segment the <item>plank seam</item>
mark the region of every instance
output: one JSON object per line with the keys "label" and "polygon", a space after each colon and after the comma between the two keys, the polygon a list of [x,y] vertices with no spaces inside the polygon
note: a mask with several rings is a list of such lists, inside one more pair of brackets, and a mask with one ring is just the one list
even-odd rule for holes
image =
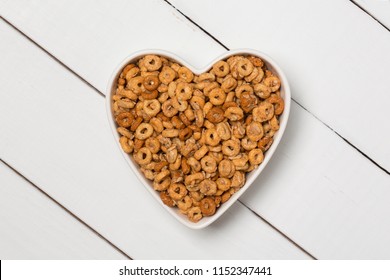
{"label": "plank seam", "polygon": [[361,10],[373,19],[384,28],[388,31],[390,32],[390,30],[387,26],[380,22],[380,20],[379,20],[369,12],[363,7],[357,3],[353,0],[348,0],[351,2]]}
{"label": "plank seam", "polygon": [[0,15],[0,19],[1,19],[29,41],[44,52],[54,60],[82,81],[100,95],[105,98],[105,95],[100,91],[93,85],[68,66],[59,59],[52,54],[47,50],[19,29],[8,20],[7,19]]}
{"label": "plank seam", "polygon": [[259,214],[245,204],[239,199],[238,200],[239,204],[240,203],[253,214],[260,219],[265,223],[271,227],[273,229],[280,234],[289,241],[296,247],[306,254],[311,258],[314,260],[318,260],[318,259],[301,246],[284,233],[280,230],[277,228],[267,220],[264,218]]}
{"label": "plank seam", "polygon": [[27,182],[41,193],[48,198],[57,205],[74,218],[79,222],[85,226],[94,233],[100,238],[128,259],[133,260],[133,258],[131,257],[114,244],[109,240],[106,238],[92,227],[85,222],[75,214],[68,209],[56,200],[30,180],[20,172],[0,157],[0,161],[3,163],[15,173]]}
{"label": "plank seam", "polygon": [[[375,161],[366,154],[356,146],[349,141],[339,133],[326,123],[323,121],[313,113],[306,108],[296,100],[292,97],[291,98],[294,103],[295,103],[311,115],[334,133],[357,151],[363,156],[388,175],[390,175],[390,172]],[[229,51],[230,49],[222,43],[215,37],[198,24],[193,20],[178,9],[168,1],[166,0],[162,0],[165,2],[173,8],[188,20],[209,36],[216,42],[222,46],[224,48]],[[352,0],[349,1],[353,2]]]}

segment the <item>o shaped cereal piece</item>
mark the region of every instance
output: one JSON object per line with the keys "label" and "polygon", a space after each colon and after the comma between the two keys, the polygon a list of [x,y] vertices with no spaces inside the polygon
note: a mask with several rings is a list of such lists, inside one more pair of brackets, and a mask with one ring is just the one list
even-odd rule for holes
{"label": "o shaped cereal piece", "polygon": [[182,100],[188,100],[192,97],[192,93],[193,91],[191,87],[188,83],[180,82],[182,83],[178,83],[175,91],[178,98]]}
{"label": "o shaped cereal piece", "polygon": [[217,184],[213,181],[209,179],[206,179],[201,182],[200,181],[199,188],[200,192],[204,194],[205,195],[214,195],[217,191]]}
{"label": "o shaped cereal piece", "polygon": [[204,216],[211,216],[215,214],[216,210],[216,206],[215,201],[211,198],[208,197],[203,199],[200,202],[200,208],[203,215]]}
{"label": "o shaped cereal piece", "polygon": [[227,93],[234,90],[236,88],[237,84],[237,80],[232,77],[226,77],[223,82],[222,81],[221,87],[225,92],[226,93]]}
{"label": "o shaped cereal piece", "polygon": [[263,137],[264,133],[263,127],[261,123],[256,121],[252,121],[246,128],[246,133],[248,137],[251,141],[257,142],[258,141]]}
{"label": "o shaped cereal piece", "polygon": [[141,95],[145,100],[149,100],[156,99],[158,96],[158,91],[156,90],[152,90],[154,91],[146,91],[141,93]]}
{"label": "o shaped cereal piece", "polygon": [[150,117],[154,117],[155,116],[160,112],[161,106],[160,102],[156,99],[152,99],[154,100],[145,100],[143,104],[144,104],[144,108],[143,108],[145,113]]}
{"label": "o shaped cereal piece", "polygon": [[217,169],[217,163],[215,159],[213,157],[209,156],[206,156],[201,159],[201,165],[203,170],[208,173],[212,173],[216,171]]}
{"label": "o shaped cereal piece", "polygon": [[152,154],[157,154],[160,150],[161,145],[157,138],[148,138],[145,142],[145,147],[146,147],[150,150]]}
{"label": "o shaped cereal piece", "polygon": [[223,89],[219,88],[214,88],[209,94],[209,98],[211,103],[216,106],[221,105],[225,102],[226,96],[226,94]]}
{"label": "o shaped cereal piece", "polygon": [[222,140],[227,140],[231,138],[231,134],[229,124],[226,122],[221,122],[216,125],[216,129],[218,134]]}
{"label": "o shaped cereal piece", "polygon": [[217,61],[213,66],[213,70],[216,76],[221,77],[225,77],[229,72],[230,68],[227,62],[223,61]]}
{"label": "o shaped cereal piece", "polygon": [[218,107],[214,107],[209,110],[209,111],[206,115],[207,120],[215,124],[218,123],[222,122],[224,119],[224,112],[222,108]]}
{"label": "o shaped cereal piece", "polygon": [[163,103],[162,106],[162,110],[164,115],[169,118],[172,117],[178,113],[178,110],[174,107],[172,103],[172,99],[169,99]]}
{"label": "o shaped cereal piece", "polygon": [[201,219],[202,219],[202,212],[200,208],[201,207],[193,207],[188,210],[187,216],[189,220],[196,223],[197,222]]}
{"label": "o shaped cereal piece", "polygon": [[249,155],[249,162],[253,165],[258,165],[263,161],[264,157],[263,152],[262,153],[261,149],[254,149],[250,151],[248,157]]}
{"label": "o shaped cereal piece", "polygon": [[177,201],[182,199],[186,196],[188,191],[187,191],[186,187],[182,184],[172,184],[168,189],[168,193],[172,199]]}
{"label": "o shaped cereal piece", "polygon": [[275,115],[281,115],[284,109],[284,100],[279,96],[275,94],[272,94],[266,101],[274,105],[274,111]]}
{"label": "o shaped cereal piece", "polygon": [[179,135],[179,139],[183,141],[184,141],[191,137],[193,133],[193,130],[191,128],[187,127],[185,128],[181,130],[180,129]]}
{"label": "o shaped cereal piece", "polygon": [[271,93],[271,92],[270,88],[263,84],[256,84],[254,87],[254,92],[261,98],[265,99],[269,97]]}
{"label": "o shaped cereal piece", "polygon": [[277,91],[280,87],[281,86],[281,82],[279,78],[275,76],[271,76],[264,79],[264,84],[268,87],[269,87],[272,92],[273,92]]}
{"label": "o shaped cereal piece", "polygon": [[152,126],[152,125],[145,123],[141,123],[136,130],[135,135],[136,138],[142,140],[144,140],[148,138],[152,135],[154,130]]}
{"label": "o shaped cereal piece", "polygon": [[240,145],[239,141],[231,139],[230,140],[224,141],[222,145],[222,150],[223,154],[224,154],[230,157],[231,156],[237,156],[240,151]]}
{"label": "o shaped cereal piece", "polygon": [[179,209],[180,209],[182,213],[184,213],[188,212],[188,210],[192,205],[192,198],[189,196],[185,196],[182,200],[177,202],[177,205]]}
{"label": "o shaped cereal piece", "polygon": [[175,78],[176,77],[176,73],[172,68],[168,66],[164,66],[162,70],[159,75],[159,79],[163,84],[167,85],[172,82]]}
{"label": "o shaped cereal piece", "polygon": [[231,180],[231,187],[237,188],[241,188],[245,183],[245,175],[244,173],[240,171],[236,171],[233,176]]}
{"label": "o shaped cereal piece", "polygon": [[187,68],[183,66],[179,68],[178,72],[179,78],[181,78],[182,79],[188,83],[189,83],[193,80],[194,76],[194,74]]}
{"label": "o shaped cereal piece", "polygon": [[229,190],[231,186],[231,180],[227,178],[219,177],[216,181],[218,189],[224,191],[225,191]]}
{"label": "o shaped cereal piece", "polygon": [[162,64],[162,63],[161,59],[158,56],[154,55],[146,55],[144,59],[144,65],[148,71],[156,71],[161,68]]}
{"label": "o shaped cereal piece", "polygon": [[146,89],[150,91],[156,90],[158,87],[160,83],[159,78],[155,75],[149,75],[144,78],[143,84],[145,88]]}
{"label": "o shaped cereal piece", "polygon": [[138,77],[131,78],[129,81],[128,86],[134,93],[139,94],[146,90],[145,89],[143,85],[144,79],[144,77],[140,76],[136,76]]}
{"label": "o shaped cereal piece", "polygon": [[224,159],[219,163],[218,170],[221,177],[225,177],[229,178],[229,177],[233,176],[233,175],[236,170],[235,171],[235,166],[232,161],[228,160],[229,159]]}
{"label": "o shaped cereal piece", "polygon": [[175,205],[175,203],[171,197],[164,191],[160,192],[160,198],[164,204],[170,207],[176,206]]}
{"label": "o shaped cereal piece", "polygon": [[274,115],[274,106],[270,103],[266,101],[262,101],[257,107],[253,109],[252,114],[253,114],[253,118],[255,121],[262,122],[270,120]]}
{"label": "o shaped cereal piece", "polygon": [[152,158],[152,156],[151,152],[148,148],[144,147],[140,149],[139,150],[137,153],[135,158],[138,164],[143,165],[145,165],[151,162]]}
{"label": "o shaped cereal piece", "polygon": [[216,130],[214,129],[208,129],[205,131],[205,135],[206,143],[211,146],[215,146],[218,145],[221,139]]}
{"label": "o shaped cereal piece", "polygon": [[237,62],[237,70],[240,75],[245,77],[246,76],[250,75],[252,73],[254,65],[253,67],[253,65],[248,59],[244,58]]}
{"label": "o shaped cereal piece", "polygon": [[116,121],[120,127],[124,127],[125,128],[130,127],[134,119],[134,117],[132,113],[128,112],[123,112],[116,117]]}
{"label": "o shaped cereal piece", "polygon": [[242,109],[238,107],[229,107],[225,112],[224,116],[230,120],[232,121],[236,121],[242,119],[244,117],[244,113]]}
{"label": "o shaped cereal piece", "polygon": [[163,181],[158,183],[159,182],[154,181],[153,184],[153,188],[158,191],[163,191],[167,190],[171,183],[171,179],[169,178],[165,178]]}

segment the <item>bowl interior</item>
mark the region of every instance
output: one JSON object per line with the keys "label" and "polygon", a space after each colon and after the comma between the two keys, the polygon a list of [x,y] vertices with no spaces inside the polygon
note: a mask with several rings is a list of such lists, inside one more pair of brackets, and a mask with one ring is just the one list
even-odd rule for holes
{"label": "bowl interior", "polygon": [[[268,163],[280,141],[285,129],[289,115],[291,97],[289,84],[284,74],[278,65],[267,55],[255,50],[245,49],[229,51],[213,60],[210,64],[201,69],[197,69],[188,64],[186,61],[175,55],[166,51],[160,50],[146,50],[134,53],[125,59],[115,70],[108,84],[106,102],[109,121],[115,139],[122,154],[138,178],[158,202],[164,208],[183,224],[191,228],[198,229],[206,227],[219,218],[234,202],[246,191]],[[246,184],[225,203],[221,205],[213,216],[208,217],[204,217],[197,223],[190,222],[185,215],[181,214],[178,209],[169,207],[163,204],[159,196],[158,192],[153,189],[152,182],[145,178],[138,165],[131,156],[123,152],[119,143],[119,135],[116,130],[117,126],[114,120],[115,119],[111,102],[112,96],[115,92],[117,85],[117,81],[123,67],[129,63],[135,62],[140,58],[147,54],[155,54],[165,57],[189,68],[192,72],[198,75],[209,70],[216,61],[225,59],[233,55],[252,55],[260,57],[266,64],[268,68],[280,78],[281,82],[281,95],[285,103],[284,113],[279,118],[280,124],[280,128],[274,136],[274,142],[267,152],[265,153],[263,161],[258,168],[246,174]]]}

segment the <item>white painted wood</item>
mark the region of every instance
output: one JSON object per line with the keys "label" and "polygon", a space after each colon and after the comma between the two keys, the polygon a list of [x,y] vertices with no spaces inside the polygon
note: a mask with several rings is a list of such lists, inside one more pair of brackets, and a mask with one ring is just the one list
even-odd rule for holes
{"label": "white painted wood", "polygon": [[[258,188],[253,188],[245,201],[268,219],[306,249],[315,252],[315,256],[321,258],[364,258],[369,255],[378,258],[389,255],[385,250],[389,245],[389,240],[382,233],[390,227],[387,221],[389,192],[387,191],[389,184],[388,177],[323,125],[299,107],[294,106],[289,129],[290,133],[285,138],[285,145],[278,151],[286,156],[274,158],[268,170],[274,165],[283,165],[283,171],[275,170],[268,175],[265,182],[260,181]],[[114,35],[110,34],[103,35],[123,41],[129,51],[134,49],[130,46],[133,42],[130,37],[123,39],[122,35],[127,29],[116,21],[94,16],[89,18],[89,25],[79,25],[75,28],[83,14],[76,9],[70,10],[59,1],[47,3],[37,9],[27,3],[19,6],[9,1],[7,16],[12,17],[11,21],[85,78],[88,73],[88,80],[99,88],[104,86],[100,79],[92,78],[97,75],[101,78],[105,75],[96,73],[110,67],[110,62],[106,65],[97,60],[94,71],[90,75],[84,61],[91,62],[91,58],[96,57],[95,52],[114,56],[116,46],[100,44],[88,45],[89,39],[77,48],[68,48],[66,44],[71,44],[89,33],[100,34],[93,30],[107,29],[116,30]],[[214,53],[224,51],[206,37],[199,35],[195,27],[195,35],[188,38],[179,33],[194,28],[178,14],[157,5],[154,10],[161,12],[160,16],[166,18],[163,14],[167,11],[180,19],[174,25],[176,29],[174,45],[169,49],[175,51],[177,45],[184,44],[181,38],[185,38],[187,47],[196,46],[211,50],[199,56],[194,55],[192,49],[188,49],[188,61],[196,65],[204,58],[214,57]],[[369,196],[366,204],[351,204],[346,222],[339,217],[346,207],[342,192],[347,190],[352,197],[371,192],[371,186],[366,184],[365,177],[375,182],[375,195]],[[55,160],[56,156],[45,154],[46,160],[62,164],[62,169],[46,165],[57,176],[64,178],[63,169],[71,169],[71,160],[87,154],[97,156],[91,152],[81,152],[79,147],[74,153],[69,155],[59,154],[61,161]],[[18,165],[38,180],[51,183],[53,178],[41,177],[42,172],[35,167],[23,163],[16,153],[11,155]],[[339,153],[334,153],[333,146],[344,156],[344,162],[353,163],[353,174],[341,170],[335,163],[339,161]],[[333,199],[327,199],[332,202],[333,211],[321,206],[322,198],[334,195]],[[365,224],[373,217],[378,217],[383,223],[371,228]],[[106,6],[100,2],[91,6],[93,15]],[[89,176],[100,171],[99,163],[94,160],[88,170],[95,170]],[[325,238],[328,233],[338,232],[341,226],[345,231],[343,235],[333,235],[329,238]],[[283,65],[285,56],[269,51]],[[37,165],[36,151],[31,151],[29,157]],[[355,235],[356,225],[363,227],[355,239],[349,237]],[[298,89],[295,79],[290,78],[293,85],[293,95]],[[63,15],[74,13],[74,20],[68,21]],[[361,213],[365,213],[366,220],[358,225]],[[140,47],[152,47],[146,38]],[[66,40],[62,37],[56,36],[55,29],[60,34],[66,34]],[[127,26],[131,26],[131,17],[126,17]],[[382,212],[370,207],[374,202]],[[304,167],[304,173],[297,173],[298,167]],[[13,139],[18,139],[20,132],[14,132]],[[99,144],[91,141],[92,151]],[[333,183],[321,180],[330,176]],[[232,33],[241,38],[245,32]],[[102,140],[106,136],[93,132]],[[378,239],[367,235],[367,229]],[[220,223],[224,225],[228,219],[224,217]],[[314,174],[308,181],[305,174]],[[341,191],[334,191],[335,186],[340,186]],[[117,11],[119,18],[123,19],[121,11]],[[275,198],[278,206],[272,208]],[[105,42],[100,36],[95,35],[100,41]],[[79,171],[78,176],[87,176]],[[115,182],[125,181],[122,177]],[[321,182],[321,189],[315,182]],[[118,161],[119,153],[114,156]],[[295,188],[299,189],[299,193],[294,192]],[[87,192],[79,188],[78,192]],[[21,13],[26,8],[29,12]],[[50,13],[50,18],[43,16]],[[60,197],[67,197],[61,192]],[[297,133],[301,140],[297,141]],[[185,24],[186,28],[178,27]],[[173,36],[169,31],[167,36]],[[56,25],[56,21],[63,24]],[[76,117],[82,119],[81,114]],[[55,28],[50,27],[55,23]],[[224,43],[224,39],[218,38]]]}
{"label": "white painted wood", "polygon": [[191,230],[182,225],[162,209],[136,178],[122,157],[108,126],[103,98],[92,89],[27,40],[4,23],[0,22],[0,35],[4,43],[0,44],[0,92],[1,96],[0,109],[0,156],[5,159],[33,182],[133,258],[152,259],[200,259],[204,258],[237,259],[247,258],[256,259],[308,259],[307,255],[241,204],[236,204],[217,222],[205,230]]}
{"label": "white painted wood", "polygon": [[0,259],[120,259],[126,259],[122,254],[88,228],[73,217],[4,164],[0,161]]}
{"label": "white painted wood", "polygon": [[235,1],[215,0],[186,1],[172,0],[173,4],[219,40],[229,48],[249,47],[261,50],[273,56],[285,71],[292,87],[292,95],[297,101],[390,172],[390,132],[388,122],[390,118],[390,83],[387,82],[390,71],[390,33],[350,1],[330,1],[312,0],[286,1],[244,0],[237,6]]}
{"label": "white painted wood", "polygon": [[390,29],[390,1],[388,0],[353,0],[366,11],[376,18],[376,19],[388,28]]}

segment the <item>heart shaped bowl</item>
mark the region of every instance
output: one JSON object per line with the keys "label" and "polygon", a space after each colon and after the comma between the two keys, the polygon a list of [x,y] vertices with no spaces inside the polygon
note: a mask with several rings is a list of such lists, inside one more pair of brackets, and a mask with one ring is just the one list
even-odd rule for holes
{"label": "heart shaped bowl", "polygon": [[[193,67],[183,59],[174,54],[167,51],[154,49],[141,50],[130,55],[122,61],[114,71],[109,81],[106,94],[106,107],[109,121],[115,140],[125,159],[139,180],[146,188],[161,206],[180,222],[189,228],[198,229],[204,228],[216,221],[223,213],[227,211],[232,204],[247,190],[264,169],[274,153],[281,139],[286,127],[289,115],[291,99],[290,88],[286,76],[274,60],[267,55],[256,50],[248,49],[238,49],[229,51],[216,58],[203,68],[199,69]],[[221,205],[213,216],[207,217],[203,217],[198,223],[194,223],[188,220],[186,216],[179,212],[178,208],[171,208],[163,204],[157,191],[153,189],[152,181],[145,178],[138,165],[134,160],[132,156],[123,152],[119,142],[119,137],[112,106],[112,97],[116,90],[118,78],[122,70],[127,64],[135,62],[139,59],[148,54],[154,54],[162,56],[174,61],[190,69],[194,74],[198,75],[209,70],[216,61],[223,60],[234,55],[253,55],[261,58],[266,64],[269,69],[278,76],[281,82],[281,95],[285,103],[284,111],[279,119],[280,123],[280,128],[274,136],[274,141],[269,150],[265,153],[263,162],[254,170],[246,174],[246,184],[226,202]]]}

